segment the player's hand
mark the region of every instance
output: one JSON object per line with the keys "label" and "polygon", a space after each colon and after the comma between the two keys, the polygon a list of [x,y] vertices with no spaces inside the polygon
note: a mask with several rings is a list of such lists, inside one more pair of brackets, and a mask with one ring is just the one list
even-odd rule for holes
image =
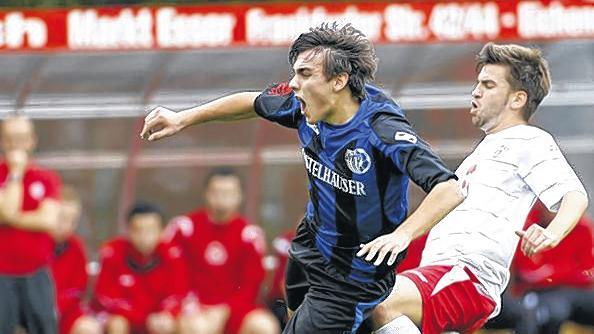
{"label": "player's hand", "polygon": [[180,114],[166,108],[160,106],[153,109],[144,119],[144,125],[140,135],[141,138],[153,141],[176,134],[183,129]]}
{"label": "player's hand", "polygon": [[558,237],[537,224],[533,224],[525,231],[516,231],[516,233],[521,239],[521,249],[524,255],[531,257],[537,253],[541,251],[549,249],[555,247],[560,241]]}
{"label": "player's hand", "polygon": [[171,314],[165,312],[156,313],[150,314],[147,318],[147,329],[152,333],[173,333],[175,330],[175,321]]}
{"label": "player's hand", "polygon": [[371,261],[378,255],[373,265],[378,266],[386,259],[389,266],[393,265],[397,258],[398,254],[405,250],[409,245],[412,240],[412,236],[408,234],[401,232],[398,229],[390,234],[383,235],[371,241],[366,244],[362,244],[360,250],[357,254],[358,258],[367,255],[364,260]]}

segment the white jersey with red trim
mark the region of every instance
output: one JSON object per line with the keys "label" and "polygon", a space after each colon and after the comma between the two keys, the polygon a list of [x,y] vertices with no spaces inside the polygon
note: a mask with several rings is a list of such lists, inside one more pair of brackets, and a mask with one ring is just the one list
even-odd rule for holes
{"label": "white jersey with red trim", "polygon": [[557,210],[564,195],[570,191],[578,191],[586,194],[585,189],[559,149],[551,135],[543,130],[530,125],[519,125],[486,136],[474,151],[462,163],[456,171],[465,200],[431,230],[422,256],[421,265],[445,264],[449,265],[464,264],[475,274],[482,285],[483,292],[498,303],[493,316],[499,313],[501,295],[509,281],[509,269],[519,238],[514,232],[522,229],[529,210],[538,197],[552,212]]}

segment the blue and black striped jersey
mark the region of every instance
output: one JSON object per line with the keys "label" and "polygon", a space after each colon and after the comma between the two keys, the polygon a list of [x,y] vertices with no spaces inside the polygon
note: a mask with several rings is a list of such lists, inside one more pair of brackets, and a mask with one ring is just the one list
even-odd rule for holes
{"label": "blue and black striped jersey", "polygon": [[344,274],[359,282],[369,282],[393,269],[383,265],[378,267],[355,256],[361,243],[365,243],[381,235],[391,232],[401,224],[407,215],[408,200],[407,193],[409,178],[427,192],[440,182],[456,177],[431,150],[426,142],[419,138],[396,103],[377,88],[370,85],[365,86],[366,95],[354,117],[345,124],[333,125],[323,122],[313,125],[306,122],[300,110],[300,104],[286,84],[277,84],[266,89],[256,100],[254,106],[258,115],[287,127],[297,129],[309,182],[310,201],[307,206],[306,218],[318,249],[326,260],[334,265]]}

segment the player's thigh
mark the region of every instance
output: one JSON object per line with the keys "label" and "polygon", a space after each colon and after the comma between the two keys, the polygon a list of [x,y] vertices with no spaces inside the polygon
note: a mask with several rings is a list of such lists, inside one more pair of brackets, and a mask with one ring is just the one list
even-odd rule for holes
{"label": "player's thigh", "polygon": [[240,327],[239,334],[276,334],[280,333],[280,325],[278,321],[271,312],[261,308],[257,308],[246,314],[244,317]]}
{"label": "player's thigh", "polygon": [[11,333],[18,323],[19,301],[14,284],[15,278],[6,276],[0,275],[0,333]]}
{"label": "player's thigh", "polygon": [[100,324],[97,320],[92,317],[84,315],[77,318],[74,322],[71,329],[70,334],[102,334],[102,329]]}
{"label": "player's thigh", "polygon": [[107,320],[105,328],[107,334],[126,334],[130,333],[131,329],[131,325],[129,321],[125,317],[117,315],[110,315]]}
{"label": "player's thigh", "polygon": [[225,327],[225,323],[220,323],[216,321],[205,312],[191,312],[193,313],[184,314],[178,317],[178,322],[179,334],[193,334],[197,333],[204,334],[219,334]]}
{"label": "player's thigh", "polygon": [[418,325],[421,321],[422,315],[422,296],[415,283],[406,276],[397,275],[395,285],[393,290],[386,300],[385,300],[376,307],[372,314],[372,318],[376,328],[386,324],[398,316],[405,315]]}
{"label": "player's thigh", "polygon": [[362,291],[355,291],[352,286],[345,287],[337,286],[315,286],[307,293],[303,302],[289,321],[283,332],[285,334],[307,334],[311,333],[328,334],[334,334],[355,333],[363,321],[370,315],[371,309],[379,303],[379,299],[376,295],[368,296],[362,296]]}
{"label": "player's thigh", "polygon": [[22,317],[26,323],[27,328],[30,334],[37,332],[45,334],[57,333],[57,319],[55,307],[55,296],[54,285],[50,277],[47,269],[42,269],[31,276],[25,279],[21,297],[22,305]]}
{"label": "player's thigh", "polygon": [[289,317],[291,317],[293,312],[301,305],[306,295],[310,288],[307,275],[303,266],[289,257],[287,264],[286,270],[285,289],[288,312]]}

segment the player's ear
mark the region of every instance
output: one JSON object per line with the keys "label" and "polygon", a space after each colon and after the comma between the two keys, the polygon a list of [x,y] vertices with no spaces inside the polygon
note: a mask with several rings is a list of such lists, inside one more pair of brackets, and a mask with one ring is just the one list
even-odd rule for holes
{"label": "player's ear", "polygon": [[345,88],[348,84],[349,75],[345,72],[343,72],[336,75],[333,80],[334,83],[333,88],[334,92],[338,92]]}
{"label": "player's ear", "polygon": [[511,105],[512,109],[517,110],[519,110],[525,107],[528,101],[528,96],[526,92],[522,90],[520,90],[513,93],[512,98]]}

